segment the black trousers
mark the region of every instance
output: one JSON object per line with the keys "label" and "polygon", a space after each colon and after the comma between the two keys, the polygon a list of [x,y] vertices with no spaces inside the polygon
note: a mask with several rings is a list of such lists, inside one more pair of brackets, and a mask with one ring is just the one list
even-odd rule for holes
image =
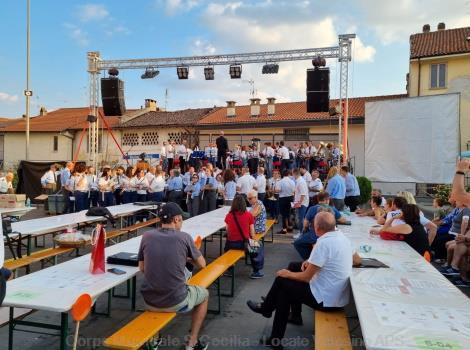
{"label": "black trousers", "polygon": [[[266,311],[275,313],[271,335],[271,338],[280,341],[284,336],[290,311],[292,309],[292,315],[298,318],[301,314],[302,303],[314,309],[323,310],[334,309],[336,308],[324,308],[322,303],[317,302],[311,292],[309,283],[297,281],[280,277],[276,277],[273,284],[264,301],[263,307]],[[301,272],[301,262],[291,262],[287,268],[293,272]]]}
{"label": "black trousers", "polygon": [[290,221],[291,203],[295,197],[291,196],[287,196],[289,197],[280,197],[279,200],[279,205],[280,213],[282,217],[282,221],[283,229],[287,229],[290,225]]}
{"label": "black trousers", "polygon": [[281,162],[281,176],[283,172],[283,171],[287,169],[289,169],[289,167],[290,159],[282,159]]}
{"label": "black trousers", "polygon": [[360,202],[360,196],[346,196],[344,200],[345,205],[349,207],[351,212],[354,212],[357,208]]}
{"label": "black trousers", "polygon": [[248,160],[248,165],[249,171],[252,176],[257,173],[258,168],[259,160],[258,158],[251,158],[249,159]]}
{"label": "black trousers", "polygon": [[180,170],[181,174],[185,174],[185,172],[186,162],[185,157],[180,156],[179,158],[179,162]]}
{"label": "black trousers", "polygon": [[168,174],[169,172],[169,171],[173,169],[173,167],[174,159],[172,158],[167,158],[168,164]]}

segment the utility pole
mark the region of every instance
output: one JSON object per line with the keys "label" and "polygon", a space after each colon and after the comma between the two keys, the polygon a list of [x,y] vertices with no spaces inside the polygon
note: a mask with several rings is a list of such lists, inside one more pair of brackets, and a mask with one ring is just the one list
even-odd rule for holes
{"label": "utility pole", "polygon": [[30,136],[30,99],[32,95],[32,91],[30,89],[30,0],[27,0],[27,41],[27,45],[26,70],[26,88],[24,93],[26,100],[26,112],[25,116],[26,122],[26,142],[25,159],[29,160]]}

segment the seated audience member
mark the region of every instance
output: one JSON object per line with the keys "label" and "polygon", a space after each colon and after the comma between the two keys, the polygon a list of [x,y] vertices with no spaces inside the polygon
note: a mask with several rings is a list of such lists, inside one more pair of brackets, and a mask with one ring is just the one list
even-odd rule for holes
{"label": "seated audience member", "polygon": [[[466,207],[462,202],[457,201],[455,204],[456,207],[444,220],[445,223],[447,219],[451,218],[451,222],[447,232],[443,230],[437,235],[435,241],[431,246],[434,252],[434,259],[445,259],[447,255],[447,251],[446,246],[447,242],[455,240],[458,234],[464,235],[468,228],[468,225],[470,213],[470,208]],[[440,227],[443,228],[442,224]]]}
{"label": "seated audience member", "polygon": [[466,235],[458,234],[455,239],[456,240],[450,241],[446,244],[447,250],[447,264],[443,268],[439,269],[442,274],[446,276],[452,277],[456,277],[460,275],[462,278],[457,282],[458,286],[465,287],[470,287],[470,281],[465,281],[464,277],[460,268],[460,266],[464,264],[464,258],[470,254],[470,229],[464,234]]}
{"label": "seated audience member", "polygon": [[196,247],[192,238],[189,234],[181,231],[183,216],[183,212],[177,204],[169,202],[158,213],[161,224],[161,228],[150,230],[143,234],[138,255],[139,269],[145,275],[141,290],[147,309],[158,312],[172,312],[183,313],[192,312],[192,322],[190,334],[186,349],[202,350],[207,349],[207,345],[202,344],[198,339],[199,332],[207,312],[209,294],[206,288],[186,284],[186,265],[189,260],[199,268],[203,268],[207,265],[204,258]]}
{"label": "seated audience member", "polygon": [[[225,251],[232,249],[245,250],[246,243],[250,238],[253,239],[255,235],[255,231],[254,227],[255,221],[254,217],[250,212],[246,210],[246,203],[245,198],[241,195],[236,195],[232,203],[231,208],[225,219],[227,235],[225,246]],[[262,271],[264,260],[257,260],[258,256],[250,256],[253,271],[249,276],[253,279],[262,278],[264,275]]]}
{"label": "seated audience member", "polygon": [[307,259],[310,255],[313,246],[317,241],[317,236],[313,225],[315,217],[319,212],[324,211],[329,211],[334,214],[335,218],[338,223],[344,223],[347,221],[335,207],[329,205],[330,198],[328,192],[322,192],[317,195],[318,204],[309,208],[307,212],[303,221],[303,234],[294,241],[294,246],[297,251],[303,259]]}
{"label": "seated audience member", "polygon": [[447,203],[444,199],[440,198],[434,198],[433,201],[434,215],[434,219],[432,220],[437,226],[439,222],[439,221],[443,219],[451,210],[452,209],[451,207],[447,205]]}
{"label": "seated audience member", "polygon": [[[360,264],[360,257],[353,250],[350,242],[341,231],[336,230],[336,221],[332,213],[322,212],[315,216],[314,229],[319,238],[308,260],[302,263],[290,263],[288,269],[278,270],[276,278],[263,302],[259,303],[250,300],[246,303],[252,311],[269,319],[275,311],[273,326],[270,337],[262,340],[266,346],[276,349],[283,349],[282,340],[284,336],[288,321],[296,324],[302,324],[301,309],[302,303],[312,308],[326,311],[341,308],[348,304],[350,292],[349,287],[349,278],[351,274],[353,263]],[[292,314],[289,319],[289,313],[292,308]]]}
{"label": "seated audience member", "polygon": [[381,197],[372,197],[371,202],[370,200],[371,208],[371,209],[374,213],[374,217],[376,220],[380,220],[384,218],[386,214],[385,208],[381,207],[382,199]]}
{"label": "seated audience member", "polygon": [[[370,208],[359,208],[354,212],[360,216],[375,216],[375,215],[374,211]],[[382,196],[382,193],[380,189],[373,189],[371,193],[371,200],[373,196],[374,197],[379,197],[381,198],[381,202],[380,206],[384,208],[385,208],[386,203],[386,199]]]}
{"label": "seated audience member", "polygon": [[425,230],[420,221],[420,210],[415,204],[405,204],[401,209],[401,214],[393,216],[387,219],[384,225],[379,232],[385,232],[392,233],[404,236],[404,240],[411,247],[421,255],[424,255],[425,251],[429,251],[429,241]]}
{"label": "seated audience member", "polygon": [[393,200],[392,198],[388,198],[387,200],[386,198],[386,203],[384,207],[384,214],[381,218],[377,219],[377,224],[383,225],[385,223],[386,219],[387,216],[390,211],[392,211]]}

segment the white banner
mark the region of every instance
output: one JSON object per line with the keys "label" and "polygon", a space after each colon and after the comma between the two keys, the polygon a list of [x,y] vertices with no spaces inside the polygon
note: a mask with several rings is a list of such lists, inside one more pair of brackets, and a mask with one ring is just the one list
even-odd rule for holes
{"label": "white banner", "polygon": [[459,151],[459,94],[441,95],[368,102],[365,107],[365,174],[371,181],[388,182],[443,183],[451,183],[455,169],[455,161]]}

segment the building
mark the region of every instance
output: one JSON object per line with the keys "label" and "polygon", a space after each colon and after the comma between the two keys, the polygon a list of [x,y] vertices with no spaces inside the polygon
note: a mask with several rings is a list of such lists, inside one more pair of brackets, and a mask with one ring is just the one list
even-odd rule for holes
{"label": "building", "polygon": [[452,93],[460,93],[460,140],[461,150],[468,150],[470,145],[470,27],[453,29],[445,29],[445,23],[439,23],[436,31],[431,31],[430,25],[424,25],[422,33],[410,35],[410,63],[407,90],[410,97]]}
{"label": "building", "polygon": [[[328,142],[334,142],[338,140],[338,116],[330,116],[329,112],[313,113],[306,113],[306,101],[285,103],[276,103],[274,98],[268,98],[266,105],[260,103],[260,99],[251,99],[250,105],[236,106],[235,101],[228,101],[226,107],[215,110],[207,115],[198,122],[199,137],[202,146],[216,139],[222,130],[223,130],[231,148],[236,144],[246,145],[251,143],[252,139],[259,139],[261,143],[268,142],[274,143],[283,140],[289,145],[306,141],[312,141],[317,144],[321,141]],[[401,98],[407,95],[389,95],[387,96],[359,97],[349,99],[349,146],[351,162],[357,175],[364,175],[364,164],[365,102]],[[330,100],[330,107],[338,105],[338,100]]]}

